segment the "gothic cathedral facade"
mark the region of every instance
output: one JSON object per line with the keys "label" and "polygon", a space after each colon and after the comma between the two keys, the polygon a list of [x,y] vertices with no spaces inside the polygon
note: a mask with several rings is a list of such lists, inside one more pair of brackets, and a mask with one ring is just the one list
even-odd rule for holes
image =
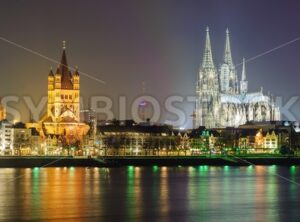
{"label": "gothic cathedral facade", "polygon": [[248,83],[246,76],[245,60],[243,58],[241,80],[238,81],[237,71],[232,59],[229,32],[227,28],[226,32],[225,49],[223,61],[218,70],[215,66],[213,59],[209,31],[207,27],[206,32],[205,48],[204,51],[203,60],[200,68],[196,85],[196,89],[197,99],[193,118],[194,129],[200,126],[204,126],[207,128],[236,127],[250,121],[260,122],[261,121],[275,121],[280,120],[280,112],[279,108],[275,103],[273,97],[269,95],[264,95],[262,89],[258,92],[248,93]]}

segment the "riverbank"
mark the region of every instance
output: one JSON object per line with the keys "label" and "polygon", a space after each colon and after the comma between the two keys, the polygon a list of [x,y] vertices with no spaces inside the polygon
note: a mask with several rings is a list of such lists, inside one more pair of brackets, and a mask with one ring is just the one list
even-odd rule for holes
{"label": "riverbank", "polygon": [[300,157],[270,157],[272,156],[264,157],[224,157],[198,157],[194,156],[170,157],[143,157],[139,156],[129,157],[107,157],[95,158],[63,156],[31,157],[10,157],[0,157],[0,168],[4,168],[39,167],[109,167],[132,166],[151,166],[155,165],[160,166],[195,166],[200,165],[223,166],[237,166],[260,165],[283,165],[287,166],[296,165],[300,165]]}

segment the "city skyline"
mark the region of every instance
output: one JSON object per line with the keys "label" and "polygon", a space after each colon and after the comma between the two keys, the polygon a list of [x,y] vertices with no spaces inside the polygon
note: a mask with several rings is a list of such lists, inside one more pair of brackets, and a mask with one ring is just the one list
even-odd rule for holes
{"label": "city skyline", "polygon": [[[296,28],[297,22],[292,15],[297,16],[299,5],[295,2],[294,7],[278,3],[282,7],[278,7],[265,16],[263,10],[268,8],[270,4],[264,3],[251,4],[251,9],[256,8],[256,16],[248,16],[249,11],[242,10],[246,15],[242,15],[238,12],[249,5],[232,1],[220,8],[219,4],[190,1],[186,3],[175,3],[167,2],[162,5],[155,1],[131,4],[123,3],[127,10],[123,12],[115,3],[99,2],[96,7],[88,3],[75,2],[71,7],[68,1],[63,1],[60,8],[50,3],[30,5],[26,3],[22,3],[17,6],[15,1],[6,4],[6,8],[15,8],[15,15],[7,14],[5,10],[1,13],[2,17],[2,29],[1,37],[17,43],[25,47],[38,52],[50,58],[57,58],[62,40],[66,40],[68,54],[72,58],[70,66],[74,67],[78,65],[80,71],[105,81],[105,85],[83,77],[81,91],[85,99],[93,95],[104,95],[112,98],[117,105],[117,96],[126,95],[129,101],[142,94],[142,82],[146,82],[146,93],[152,95],[162,102],[168,96],[174,94],[187,96],[195,94],[195,82],[203,53],[204,31],[206,26],[210,26],[212,38],[214,56],[220,62],[224,44],[223,31],[228,27],[231,33],[231,41],[234,60],[236,64],[240,64],[239,58],[251,58],[298,37],[300,33]],[[46,95],[47,74],[50,66],[56,67],[55,63],[43,59],[1,40],[0,46],[2,79],[0,90],[0,96],[13,95],[23,96],[30,95],[36,101],[42,96]],[[247,63],[247,77],[252,84],[249,87],[251,91],[258,91],[261,84],[265,92],[272,91],[275,96],[283,96],[286,100],[295,95],[299,94],[297,84],[297,74],[300,43],[296,41],[289,45]],[[24,102],[21,98],[16,106],[22,111],[22,120],[26,122],[30,116],[24,108]],[[180,106],[188,113],[193,113],[193,103],[185,103]],[[289,17],[284,17],[276,24],[273,20],[278,20],[278,8],[283,15],[289,13]],[[300,107],[299,100],[292,109],[295,114]],[[31,86],[29,79],[33,79],[38,83],[35,87]],[[171,7],[175,9],[169,15],[166,10]],[[70,6],[70,10],[62,14],[62,10]],[[30,14],[28,21],[20,19]],[[88,16],[81,16],[81,12],[88,12]],[[23,24],[17,29],[13,28],[19,23]],[[182,13],[190,8],[190,14]],[[242,67],[237,67],[239,74]],[[187,126],[191,127],[191,120]],[[50,11],[52,16],[47,16]],[[257,30],[254,35],[250,34]]]}
{"label": "city skyline", "polygon": [[46,220],[79,221],[219,221],[226,222],[255,221],[299,221],[300,189],[300,18],[300,2],[296,0],[255,0],[249,1],[225,0],[62,0],[58,1],[16,0],[3,0],[0,9],[0,195],[1,201],[0,221],[42,221]]}

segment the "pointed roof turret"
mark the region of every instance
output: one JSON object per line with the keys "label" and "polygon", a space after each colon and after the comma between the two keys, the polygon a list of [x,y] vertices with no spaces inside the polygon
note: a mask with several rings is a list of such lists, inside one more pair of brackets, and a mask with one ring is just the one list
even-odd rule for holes
{"label": "pointed roof turret", "polygon": [[245,65],[246,61],[245,63],[245,58],[243,58],[242,67],[242,72],[240,84],[240,90],[242,94],[246,94],[248,90],[248,83],[246,79],[246,70]]}
{"label": "pointed roof turret", "polygon": [[48,76],[54,76],[52,67],[51,65],[50,70]]}
{"label": "pointed roof turret", "polygon": [[57,65],[56,74],[58,75],[62,74],[60,73],[60,69],[59,65]]}
{"label": "pointed roof turret", "polygon": [[227,27],[226,32],[225,48],[224,53],[224,63],[230,65],[228,66],[232,67],[234,66],[231,53],[230,38],[229,34],[229,30]]}
{"label": "pointed roof turret", "polygon": [[66,43],[67,42],[63,41],[63,51],[62,55],[59,69],[62,76],[61,85],[62,89],[73,89],[72,80],[72,76],[69,71],[67,62],[66,51]]}
{"label": "pointed roof turret", "polygon": [[76,69],[74,74],[75,76],[79,76],[78,66],[76,66]]}
{"label": "pointed roof turret", "polygon": [[205,48],[203,58],[202,64],[202,68],[210,68],[214,69],[215,68],[214,65],[212,55],[211,45],[209,31],[209,27],[206,28],[206,33]]}
{"label": "pointed roof turret", "polygon": [[243,58],[242,67],[242,75],[241,79],[242,81],[246,81],[246,75],[245,62],[245,58]]}

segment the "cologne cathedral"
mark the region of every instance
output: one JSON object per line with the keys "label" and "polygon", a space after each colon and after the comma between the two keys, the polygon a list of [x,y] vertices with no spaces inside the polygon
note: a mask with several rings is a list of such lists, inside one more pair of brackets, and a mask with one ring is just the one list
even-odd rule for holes
{"label": "cologne cathedral", "polygon": [[280,119],[280,111],[272,96],[263,94],[263,90],[256,92],[248,92],[248,82],[246,76],[245,59],[243,59],[242,66],[242,71],[240,81],[238,79],[236,68],[232,58],[229,33],[228,28],[226,31],[226,35],[224,55],[221,65],[217,68],[214,64],[212,53],[209,31],[207,27],[204,54],[196,85],[197,98],[195,110],[193,117],[194,127],[204,126],[207,128],[236,127],[247,122],[275,121]]}

